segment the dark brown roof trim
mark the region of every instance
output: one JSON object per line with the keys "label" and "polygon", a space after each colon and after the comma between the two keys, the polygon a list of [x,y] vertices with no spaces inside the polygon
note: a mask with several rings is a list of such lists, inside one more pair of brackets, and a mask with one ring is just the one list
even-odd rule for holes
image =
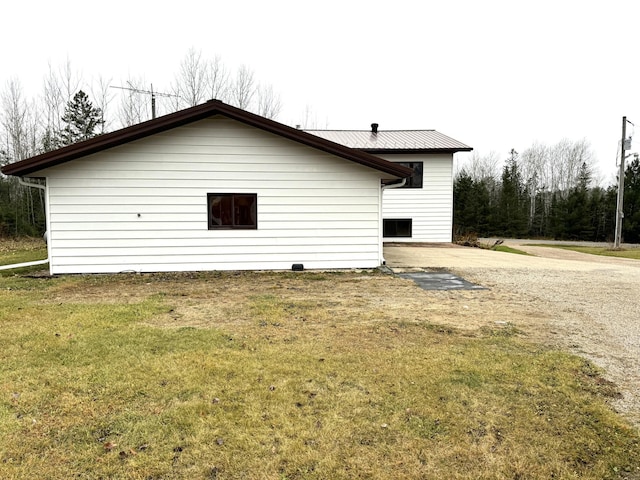
{"label": "dark brown roof trim", "polygon": [[360,164],[400,178],[408,177],[413,173],[410,169],[358,150],[349,148],[277,122],[229,105],[217,100],[211,100],[203,104],[160,117],[129,127],[109,133],[2,167],[2,173],[7,175],[24,176],[46,168],[99,152],[219,114],[240,122]]}

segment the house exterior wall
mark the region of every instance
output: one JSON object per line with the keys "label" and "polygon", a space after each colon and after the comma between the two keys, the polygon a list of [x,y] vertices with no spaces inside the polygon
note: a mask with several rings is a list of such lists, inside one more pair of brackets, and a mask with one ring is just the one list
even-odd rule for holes
{"label": "house exterior wall", "polygon": [[412,237],[385,237],[383,241],[392,242],[452,242],[453,204],[453,154],[443,153],[441,154],[379,154],[380,157],[393,162],[423,162],[423,189],[407,188],[386,189],[383,194],[383,219],[412,219]]}
{"label": "house exterior wall", "polygon": [[[223,117],[217,116],[47,169],[33,175],[47,178],[49,255],[51,274],[180,271],[286,269],[299,262],[309,269],[377,267],[382,259],[380,239],[380,172]],[[208,230],[207,193],[257,193],[257,230]]]}

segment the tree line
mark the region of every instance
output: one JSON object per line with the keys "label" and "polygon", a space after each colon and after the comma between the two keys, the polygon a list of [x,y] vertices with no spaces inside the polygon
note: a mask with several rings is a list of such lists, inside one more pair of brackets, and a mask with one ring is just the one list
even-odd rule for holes
{"label": "tree line", "polygon": [[[274,120],[280,112],[283,103],[271,84],[259,83],[252,69],[243,65],[232,71],[218,57],[206,58],[197,49],[190,49],[182,60],[169,87],[164,92],[154,92],[142,77],[130,78],[122,83],[101,77],[91,82],[85,82],[68,62],[56,69],[50,66],[43,80],[41,93],[34,98],[27,97],[18,78],[11,78],[0,92],[0,166],[40,154],[120,128],[137,124],[152,118],[151,93],[157,98],[156,115],[162,115],[200,104],[214,98]],[[23,186],[16,178],[0,175],[0,236],[41,235],[45,228],[43,191]]]}
{"label": "tree line", "polygon": [[[512,149],[500,170],[498,157],[494,154],[484,156],[474,155],[468,164],[457,172],[454,181],[454,235],[460,237],[469,236],[515,238],[547,238],[560,240],[613,241],[616,217],[617,185],[602,187],[595,184],[592,151],[586,139],[575,142],[564,140],[553,146],[535,144],[520,154]],[[640,163],[636,157],[625,169],[623,242],[640,243]]]}
{"label": "tree line", "polygon": [[[520,154],[512,149],[501,170],[499,155],[473,155],[469,163],[456,174],[454,181],[454,235],[529,237],[605,241],[612,241],[615,224],[617,186],[602,188],[594,184],[592,151],[588,142],[564,140],[552,146],[537,143]],[[50,67],[44,78],[41,95],[27,99],[18,79],[11,79],[0,93],[0,165],[11,163],[90,138],[114,129],[133,125],[151,119],[150,91],[142,78],[129,78],[119,92],[110,88],[112,81],[101,77],[88,85],[68,62],[57,70]],[[184,57],[167,92],[158,93],[158,114],[166,114],[199,104],[213,97],[271,119],[277,118],[282,105],[280,98],[271,85],[258,83],[253,71],[244,65],[232,73],[218,57],[206,58],[198,50],[190,49]],[[17,178],[0,176],[0,236],[40,235],[45,231],[44,198],[42,190],[21,186]],[[623,233],[624,241],[640,243],[640,167],[636,158],[626,169]],[[301,123],[308,128],[310,115],[308,108]]]}

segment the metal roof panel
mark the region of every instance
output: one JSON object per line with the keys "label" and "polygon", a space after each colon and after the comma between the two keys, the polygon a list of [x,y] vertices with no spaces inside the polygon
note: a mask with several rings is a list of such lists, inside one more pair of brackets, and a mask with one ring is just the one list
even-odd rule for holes
{"label": "metal roof panel", "polygon": [[463,143],[434,130],[379,130],[375,133],[369,130],[304,130],[309,133],[342,145],[360,150],[381,152],[386,151],[469,151],[473,149]]}

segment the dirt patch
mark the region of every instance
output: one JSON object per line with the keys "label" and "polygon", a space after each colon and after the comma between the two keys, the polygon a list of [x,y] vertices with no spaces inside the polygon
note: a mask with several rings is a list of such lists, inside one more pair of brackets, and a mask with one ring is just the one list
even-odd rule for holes
{"label": "dirt patch", "polygon": [[530,311],[525,303],[492,291],[474,292],[428,292],[421,289],[412,281],[377,273],[368,274],[348,273],[307,274],[296,276],[285,274],[263,273],[224,278],[217,282],[207,282],[207,288],[198,285],[172,284],[165,301],[172,306],[172,311],[154,319],[154,324],[163,328],[184,326],[199,327],[250,328],[260,325],[287,322],[289,327],[322,328],[329,324],[336,325],[355,324],[359,325],[389,322],[426,322],[463,330],[471,333],[483,328],[503,328],[514,325],[515,314],[519,311],[518,325],[525,326],[535,322],[536,330],[545,330],[544,321],[538,312]]}
{"label": "dirt patch", "polygon": [[[358,323],[374,324],[388,321],[431,323],[463,330],[470,334],[484,328],[501,329],[516,326],[525,334],[537,339],[547,328],[547,317],[523,298],[496,289],[471,291],[425,291],[411,280],[373,270],[369,271],[327,272],[224,272],[171,274],[117,275],[71,277],[50,289],[44,303],[138,303],[152,296],[161,297],[169,311],[154,318],[151,324],[163,328],[195,327],[200,328],[240,328],[253,327],[263,322],[277,323],[283,319],[307,327],[315,325]],[[267,312],[279,311],[279,319],[261,318],[261,308]]]}

